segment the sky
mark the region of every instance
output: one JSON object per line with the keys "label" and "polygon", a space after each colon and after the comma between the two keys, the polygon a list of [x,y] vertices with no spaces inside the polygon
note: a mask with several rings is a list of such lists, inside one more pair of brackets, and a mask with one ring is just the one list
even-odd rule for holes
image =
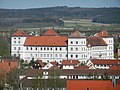
{"label": "sky", "polygon": [[97,7],[95,8],[102,7],[120,7],[120,0],[0,0],[0,8],[9,9],[21,9],[36,8],[50,7],[61,6],[76,7]]}

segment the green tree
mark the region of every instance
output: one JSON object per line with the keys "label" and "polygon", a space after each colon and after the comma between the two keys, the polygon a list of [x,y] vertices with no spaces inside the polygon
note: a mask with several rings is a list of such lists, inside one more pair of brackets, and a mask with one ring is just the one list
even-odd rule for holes
{"label": "green tree", "polygon": [[19,77],[20,73],[20,69],[15,68],[11,70],[7,75],[6,83],[14,90],[18,90],[19,88],[19,84],[20,82]]}
{"label": "green tree", "polygon": [[1,69],[0,72],[0,90],[3,90],[5,86],[5,75],[3,71]]}

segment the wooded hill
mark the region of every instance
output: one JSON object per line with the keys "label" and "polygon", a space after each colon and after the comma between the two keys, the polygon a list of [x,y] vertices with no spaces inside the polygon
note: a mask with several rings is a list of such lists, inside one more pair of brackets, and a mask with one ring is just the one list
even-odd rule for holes
{"label": "wooded hill", "polygon": [[[91,19],[94,21],[92,22],[108,23],[120,23],[120,8],[87,8],[73,7],[61,6],[57,6],[59,7],[54,7],[42,8],[26,9],[0,9],[0,18],[25,18],[29,19],[34,18],[50,18],[54,19],[59,18],[70,20],[71,19]],[[34,22],[36,21],[34,20],[33,20]],[[29,21],[28,19],[27,21]]]}

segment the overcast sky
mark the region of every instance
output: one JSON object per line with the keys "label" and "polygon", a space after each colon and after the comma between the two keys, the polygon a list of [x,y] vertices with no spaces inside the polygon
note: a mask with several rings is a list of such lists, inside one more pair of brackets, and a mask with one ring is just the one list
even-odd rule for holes
{"label": "overcast sky", "polygon": [[76,7],[120,7],[120,0],[0,0],[0,8],[4,8],[15,9],[20,9],[33,8],[37,8],[48,7],[61,6]]}

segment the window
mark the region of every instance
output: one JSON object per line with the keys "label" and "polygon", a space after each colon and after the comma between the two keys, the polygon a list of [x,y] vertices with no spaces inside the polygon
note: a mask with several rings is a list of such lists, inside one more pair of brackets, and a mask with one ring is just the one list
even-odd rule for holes
{"label": "window", "polygon": [[35,54],[35,57],[37,57],[37,54]]}
{"label": "window", "polygon": [[42,46],[41,49],[42,51]]}
{"label": "window", "polygon": [[73,44],[73,41],[71,41],[71,44]]}
{"label": "window", "polygon": [[37,50],[37,47],[34,49]]}
{"label": "window", "polygon": [[16,50],[16,47],[14,47],[14,50]]}
{"label": "window", "polygon": [[73,55],[71,55],[71,58],[73,58]]}
{"label": "window", "polygon": [[60,52],[62,50],[61,46],[60,48]]}
{"label": "window", "polygon": [[49,47],[47,47],[47,50],[49,50]]}
{"label": "window", "polygon": [[15,37],[14,39],[16,39]]}
{"label": "window", "polygon": [[52,51],[52,46],[51,49]]}
{"label": "window", "polygon": [[47,54],[47,57],[49,57],[49,54]]}
{"label": "window", "polygon": [[28,50],[28,47],[26,47],[26,50]]}
{"label": "window", "polygon": [[76,58],[78,58],[78,55],[76,55]]}
{"label": "window", "polygon": [[32,54],[29,55],[32,57]]}
{"label": "window", "polygon": [[55,50],[57,51],[57,46]]}
{"label": "window", "polygon": [[31,49],[32,51],[32,46]]}
{"label": "window", "polygon": [[46,57],[46,54],[44,54],[44,57]]}
{"label": "window", "polygon": [[20,47],[18,47],[18,50],[20,50]]}
{"label": "window", "polygon": [[13,42],[16,44],[16,41]]}
{"label": "window", "polygon": [[71,51],[73,51],[73,48],[71,48]]}
{"label": "window", "polygon": [[20,39],[19,37],[18,39]]}
{"label": "window", "polygon": [[76,48],[76,51],[78,51],[78,48]]}
{"label": "window", "polygon": [[17,42],[20,44],[20,41]]}
{"label": "window", "polygon": [[76,41],[76,44],[78,44],[78,41]]}
{"label": "window", "polygon": [[52,54],[49,55],[52,57]]}
{"label": "window", "polygon": [[58,57],[57,53],[56,55],[55,53],[55,57]]}
{"label": "window", "polygon": [[42,53],[40,56],[42,57]]}
{"label": "window", "polygon": [[62,54],[60,54],[59,57],[62,57]]}
{"label": "window", "polygon": [[46,50],[45,46],[44,49],[45,50]]}

